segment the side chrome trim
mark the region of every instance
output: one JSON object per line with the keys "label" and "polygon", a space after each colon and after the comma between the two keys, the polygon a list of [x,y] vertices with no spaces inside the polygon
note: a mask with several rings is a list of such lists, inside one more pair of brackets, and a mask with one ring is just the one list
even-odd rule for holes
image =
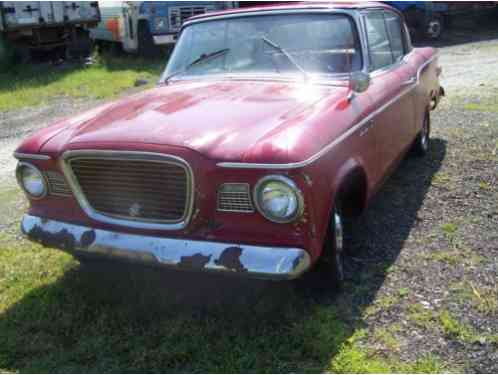
{"label": "side chrome trim", "polygon": [[21,159],[38,160],[51,160],[52,158],[50,156],[41,154],[28,154],[24,153],[14,152],[13,157],[19,160]]}
{"label": "side chrome trim", "polygon": [[38,217],[29,215],[24,215],[21,225],[22,232],[31,240],[47,246],[58,248],[65,251],[124,260],[179,270],[187,270],[203,272],[212,272],[256,278],[276,280],[285,280],[297,278],[311,266],[311,258],[306,250],[298,248],[263,246],[257,246],[244,244],[167,238],[129,234],[91,228]]}
{"label": "side chrome trim", "polygon": [[[194,195],[195,187],[194,174],[189,164],[183,159],[174,155],[135,151],[88,150],[77,150],[75,151],[66,151],[60,160],[60,166],[75,197],[83,210],[91,219],[109,224],[140,229],[161,230],[180,230],[185,228],[188,224],[192,215],[195,197]],[[135,221],[128,218],[123,218],[102,213],[93,208],[86,198],[74,174],[70,165],[70,161],[78,158],[88,158],[118,160],[136,160],[152,162],[175,164],[183,168],[187,176],[187,201],[184,215],[179,221],[171,222],[164,222],[140,220]]]}
{"label": "side chrome trim", "polygon": [[404,96],[416,88],[420,83],[420,77],[423,70],[432,62],[439,57],[439,53],[435,55],[422,64],[418,69],[416,82],[409,86],[399,94],[366,117],[356,124],[351,127],[340,136],[309,158],[300,162],[281,164],[250,163],[230,162],[223,162],[217,163],[217,166],[222,168],[241,169],[256,169],[285,170],[302,168],[316,161],[328,152],[338,144],[342,142],[371,121],[376,116]]}

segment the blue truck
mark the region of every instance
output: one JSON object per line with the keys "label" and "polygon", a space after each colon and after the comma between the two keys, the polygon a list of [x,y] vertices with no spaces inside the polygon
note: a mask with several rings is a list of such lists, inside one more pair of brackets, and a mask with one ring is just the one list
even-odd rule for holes
{"label": "blue truck", "polygon": [[446,2],[440,1],[433,2],[429,1],[387,1],[386,3],[396,8],[402,12],[412,35],[416,39],[428,38],[431,39],[439,39],[446,27],[448,27],[457,16],[464,16],[476,18],[481,15],[490,13],[498,10],[496,2],[473,1],[450,1]]}
{"label": "blue truck", "polygon": [[135,1],[100,1],[99,6],[101,14],[101,22],[91,31],[90,36],[97,44],[104,43],[110,43],[121,46],[124,51],[147,56],[156,54],[159,46],[174,45],[176,36],[184,21],[190,17],[212,11],[225,9],[234,7],[236,3],[227,1],[167,1],[163,2]]}

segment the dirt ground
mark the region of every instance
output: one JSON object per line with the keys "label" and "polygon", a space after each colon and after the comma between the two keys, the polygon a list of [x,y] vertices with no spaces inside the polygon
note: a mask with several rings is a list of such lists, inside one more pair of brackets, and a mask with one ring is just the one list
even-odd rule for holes
{"label": "dirt ground", "polygon": [[[443,69],[442,83],[448,95],[432,115],[432,141],[430,155],[424,159],[407,158],[379,194],[366,214],[355,221],[350,255],[346,262],[347,280],[345,291],[338,296],[326,297],[327,302],[338,306],[340,316],[364,333],[358,343],[372,353],[389,355],[394,352],[402,360],[411,361],[425,354],[439,357],[451,370],[489,373],[498,372],[498,59],[498,28],[492,27],[475,33],[454,33],[436,45],[440,48],[440,62]],[[96,105],[94,101],[71,101],[62,98],[45,107],[0,113],[0,187],[14,184],[15,161],[11,155],[17,144],[29,134],[54,120]],[[199,293],[186,290],[176,297],[178,301],[185,302],[191,294],[199,298]]]}

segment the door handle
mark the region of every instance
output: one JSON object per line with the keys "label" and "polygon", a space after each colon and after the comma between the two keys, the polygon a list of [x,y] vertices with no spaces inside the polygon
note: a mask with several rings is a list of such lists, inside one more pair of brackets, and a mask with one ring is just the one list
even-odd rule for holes
{"label": "door handle", "polygon": [[417,82],[417,78],[416,77],[412,77],[406,81],[402,82],[401,84],[402,86],[406,86],[414,84]]}

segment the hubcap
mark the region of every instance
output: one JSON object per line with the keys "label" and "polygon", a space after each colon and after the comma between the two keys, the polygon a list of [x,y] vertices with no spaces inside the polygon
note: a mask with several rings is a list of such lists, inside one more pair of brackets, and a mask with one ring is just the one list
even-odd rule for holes
{"label": "hubcap", "polygon": [[344,238],[342,221],[340,216],[336,211],[334,215],[335,229],[334,227],[335,235],[335,254],[337,269],[338,279],[343,280],[344,276],[343,265],[343,261],[342,257],[343,249]]}

